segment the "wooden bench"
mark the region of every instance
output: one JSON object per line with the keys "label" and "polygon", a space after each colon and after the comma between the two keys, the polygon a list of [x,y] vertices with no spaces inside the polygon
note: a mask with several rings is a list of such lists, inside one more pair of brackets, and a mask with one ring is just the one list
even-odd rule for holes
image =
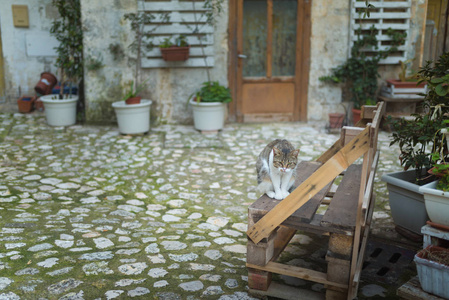
{"label": "wooden bench", "polygon": [[[314,162],[300,162],[297,169],[296,187],[288,197],[280,201],[263,195],[248,208],[248,234],[247,253],[248,282],[250,293],[256,296],[267,295],[287,299],[299,299],[293,290],[291,297],[286,295],[288,290],[276,283],[270,287],[272,273],[287,275],[323,284],[326,288],[326,299],[353,299],[356,295],[374,206],[373,183],[378,160],[377,141],[379,125],[385,110],[383,101],[376,106],[362,107],[362,120],[354,127],[343,127],[340,138],[333,146]],[[305,268],[277,263],[277,259],[295,234],[296,229],[329,236],[328,250],[326,255],[327,269],[326,273]],[[343,176],[335,191],[331,190],[332,184],[337,176]],[[316,213],[321,204],[329,205],[324,215]],[[362,165],[353,163],[363,155]]]}

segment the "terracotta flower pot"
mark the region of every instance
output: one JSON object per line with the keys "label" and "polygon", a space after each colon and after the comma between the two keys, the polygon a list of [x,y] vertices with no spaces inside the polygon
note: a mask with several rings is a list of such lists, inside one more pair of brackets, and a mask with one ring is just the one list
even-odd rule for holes
{"label": "terracotta flower pot", "polygon": [[18,109],[20,113],[28,113],[32,111],[33,109],[34,103],[36,99],[36,97],[30,96],[23,96],[17,100],[18,105]]}
{"label": "terracotta flower pot", "polygon": [[56,84],[57,82],[57,78],[51,73],[47,72],[43,72],[39,81],[34,88],[37,93],[42,95],[46,95],[51,94],[53,88]]}
{"label": "terracotta flower pot", "polygon": [[166,61],[184,61],[188,59],[189,58],[189,54],[190,46],[186,47],[179,47],[173,46],[169,48],[160,48],[160,50],[162,54],[163,59]]}
{"label": "terracotta flower pot", "polygon": [[352,109],[353,117],[353,123],[354,125],[358,123],[360,121],[361,117],[361,110],[359,109]]}
{"label": "terracotta flower pot", "polygon": [[342,128],[345,115],[346,114],[340,113],[330,113],[328,114],[329,118],[329,124],[330,128]]}
{"label": "terracotta flower pot", "polygon": [[138,104],[141,102],[141,97],[133,97],[131,98],[127,98],[129,99],[125,100],[125,102],[127,105]]}

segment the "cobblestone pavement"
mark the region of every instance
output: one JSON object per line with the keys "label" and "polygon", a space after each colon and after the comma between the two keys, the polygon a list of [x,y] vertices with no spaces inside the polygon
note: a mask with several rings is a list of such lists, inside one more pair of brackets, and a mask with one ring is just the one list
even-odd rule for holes
{"label": "cobblestone pavement", "polygon": [[[250,299],[247,293],[247,273],[245,265],[247,208],[258,196],[255,191],[255,162],[258,154],[268,142],[275,138],[285,138],[301,148],[300,160],[313,160],[334,143],[339,135],[325,133],[324,129],[301,123],[289,123],[264,125],[228,124],[222,132],[214,135],[202,135],[189,126],[161,126],[153,128],[150,134],[142,136],[121,136],[115,126],[99,126],[77,125],[65,128],[53,128],[46,125],[43,115],[0,114],[0,299],[126,299],[130,298],[155,299]],[[384,185],[379,179],[376,185],[377,200],[372,235],[395,241],[402,239],[394,232]],[[384,173],[401,169],[397,161],[398,149],[389,147],[388,133],[381,132],[379,138],[381,154],[377,179]],[[306,257],[314,255],[307,248],[315,242],[314,236],[300,233],[286,250],[285,260],[294,251],[300,250]],[[359,290],[361,294],[369,286],[365,296],[378,296],[385,292],[383,287],[364,282]],[[308,285],[305,281],[297,284],[318,291],[324,291],[323,285]],[[287,282],[289,278],[277,278]]]}

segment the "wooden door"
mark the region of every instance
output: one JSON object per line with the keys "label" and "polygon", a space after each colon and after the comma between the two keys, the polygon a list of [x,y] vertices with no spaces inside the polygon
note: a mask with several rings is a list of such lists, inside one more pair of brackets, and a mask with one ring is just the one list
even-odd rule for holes
{"label": "wooden door", "polygon": [[3,55],[2,50],[1,27],[0,29],[0,103],[5,101],[5,93],[4,68]]}
{"label": "wooden door", "polygon": [[439,0],[428,0],[426,22],[424,45],[423,60],[423,66],[427,60],[436,61],[443,52],[447,51],[447,47],[446,47],[448,30],[446,26],[447,22],[448,22],[447,17],[448,4],[447,1]]}
{"label": "wooden door", "polygon": [[230,38],[236,42],[230,53],[234,56],[231,60],[231,64],[236,69],[229,74],[235,74],[236,78],[230,82],[234,84],[234,91],[235,101],[234,111],[238,121],[248,122],[271,121],[286,121],[307,120],[307,94],[310,24],[310,0],[235,0],[235,36]]}

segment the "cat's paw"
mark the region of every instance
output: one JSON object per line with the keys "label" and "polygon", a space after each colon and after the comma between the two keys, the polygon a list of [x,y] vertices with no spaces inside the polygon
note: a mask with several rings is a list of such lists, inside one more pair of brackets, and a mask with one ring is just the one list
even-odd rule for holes
{"label": "cat's paw", "polygon": [[287,191],[281,191],[281,194],[283,198],[282,199],[286,198],[290,193]]}
{"label": "cat's paw", "polygon": [[274,191],[267,191],[266,193],[268,197],[273,198],[275,198],[275,194]]}
{"label": "cat's paw", "polygon": [[284,199],[285,197],[284,198],[282,193],[276,193],[274,196],[275,199],[280,200]]}

